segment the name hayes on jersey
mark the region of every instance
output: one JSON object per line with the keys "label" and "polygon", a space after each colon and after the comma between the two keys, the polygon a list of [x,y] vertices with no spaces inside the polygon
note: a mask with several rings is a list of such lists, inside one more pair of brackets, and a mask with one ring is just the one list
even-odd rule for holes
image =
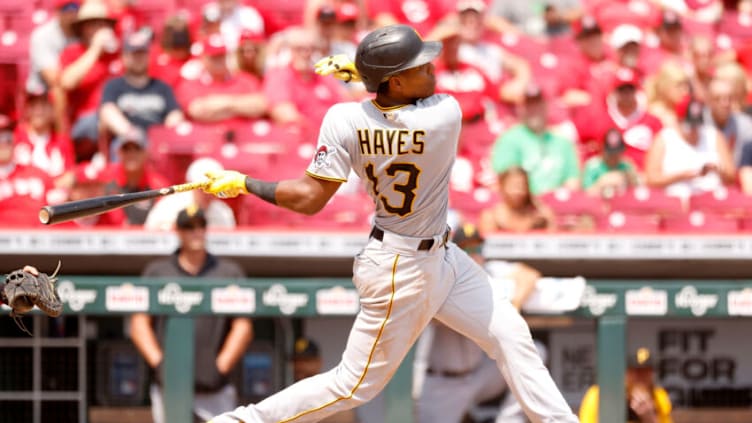
{"label": "name hayes on jersey", "polygon": [[382,155],[387,156],[413,154],[422,154],[424,151],[424,144],[425,130],[419,130],[397,129],[385,128],[376,128],[372,129],[357,129],[360,149],[362,155]]}

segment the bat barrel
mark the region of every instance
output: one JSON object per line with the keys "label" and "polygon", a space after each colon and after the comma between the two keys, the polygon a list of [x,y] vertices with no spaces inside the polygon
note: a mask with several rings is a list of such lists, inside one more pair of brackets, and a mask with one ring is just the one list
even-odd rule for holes
{"label": "bat barrel", "polygon": [[125,207],[132,204],[149,199],[155,198],[170,192],[164,190],[153,190],[97,197],[53,205],[48,205],[40,209],[38,217],[41,223],[48,225],[59,223],[72,220],[83,217],[101,214],[118,208]]}

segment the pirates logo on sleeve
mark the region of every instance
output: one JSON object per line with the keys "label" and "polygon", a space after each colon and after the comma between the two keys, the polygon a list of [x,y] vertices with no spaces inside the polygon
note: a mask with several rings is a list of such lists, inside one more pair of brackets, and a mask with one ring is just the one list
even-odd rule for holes
{"label": "pirates logo on sleeve", "polygon": [[314,160],[314,165],[315,169],[319,169],[331,166],[330,165],[329,158],[330,154],[334,152],[326,146],[320,146],[317,151]]}

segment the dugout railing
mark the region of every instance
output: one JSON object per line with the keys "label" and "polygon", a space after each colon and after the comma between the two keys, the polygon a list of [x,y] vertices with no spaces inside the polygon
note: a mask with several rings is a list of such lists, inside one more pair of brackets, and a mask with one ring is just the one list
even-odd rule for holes
{"label": "dugout railing", "polygon": [[[357,294],[349,279],[337,278],[251,278],[240,281],[193,279],[189,278],[157,280],[128,277],[69,276],[61,279],[58,285],[67,315],[122,315],[138,312],[167,316],[167,334],[164,365],[165,377],[170,382],[165,391],[167,422],[190,422],[193,376],[193,316],[209,313],[281,318],[313,318],[331,316],[353,316],[358,310]],[[580,308],[565,315],[596,320],[597,365],[596,380],[601,388],[600,422],[616,422],[615,416],[625,416],[624,379],[626,360],[628,319],[642,317],[699,319],[708,317],[733,319],[752,316],[752,281],[744,280],[697,281],[693,280],[589,280]],[[385,390],[385,415],[388,422],[412,422],[411,383],[411,357],[408,357]],[[0,398],[29,399],[35,401],[35,414],[40,407],[39,403],[49,397],[39,386],[41,362],[27,391],[0,392]],[[86,409],[85,396],[72,392],[63,396],[67,399],[81,401],[81,409]],[[30,338],[19,342],[40,345],[41,341]],[[80,336],[67,342],[76,344],[82,342]],[[11,345],[0,339],[3,348]],[[81,422],[85,421],[85,412],[81,411]],[[78,356],[79,360],[86,361],[86,356]]]}

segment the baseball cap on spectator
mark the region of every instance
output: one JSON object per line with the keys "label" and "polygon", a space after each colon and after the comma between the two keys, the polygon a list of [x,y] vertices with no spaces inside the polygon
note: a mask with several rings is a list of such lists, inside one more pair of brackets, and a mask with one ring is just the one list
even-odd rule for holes
{"label": "baseball cap on spectator", "polygon": [[664,10],[661,16],[660,27],[667,29],[681,29],[682,27],[681,17],[675,11],[666,9],[668,10]]}
{"label": "baseball cap on spectator", "polygon": [[612,155],[619,154],[625,151],[626,147],[621,132],[615,128],[611,128],[605,133],[604,139],[603,152],[608,155]]}
{"label": "baseball cap on spectator", "polygon": [[577,21],[573,22],[572,26],[573,32],[576,38],[580,38],[588,36],[602,33],[602,29],[595,18],[590,15],[584,15]]}
{"label": "baseball cap on spectator", "polygon": [[637,73],[631,69],[622,67],[614,72],[612,84],[612,91],[622,87],[629,86],[636,88],[640,86],[640,79]]}
{"label": "baseball cap on spectator", "polygon": [[474,224],[469,223],[465,223],[456,230],[451,240],[456,244],[461,246],[470,243],[482,243],[484,239],[479,232],[477,228]]}
{"label": "baseball cap on spectator", "polygon": [[323,4],[319,9],[317,13],[317,18],[319,22],[326,23],[331,23],[337,21],[337,10],[332,6],[328,4]]}
{"label": "baseball cap on spectator", "polygon": [[151,44],[152,36],[151,32],[146,30],[140,30],[129,34],[124,37],[123,46],[123,52],[132,52],[145,51],[149,50]]}
{"label": "baseball cap on spectator", "polygon": [[486,9],[486,3],[482,0],[459,0],[457,3],[456,10],[459,12],[470,11],[474,11],[479,13],[483,13]]}
{"label": "baseball cap on spectator", "polygon": [[544,100],[545,98],[544,94],[540,86],[534,83],[529,83],[525,89],[524,96],[524,102],[530,102]]}
{"label": "baseball cap on spectator", "polygon": [[119,150],[128,144],[137,144],[140,148],[145,149],[148,143],[148,141],[145,133],[142,129],[138,128],[134,128],[134,129],[121,136],[115,138],[113,142],[114,148],[117,150]]}
{"label": "baseball cap on spectator", "polygon": [[702,102],[689,98],[677,104],[677,114],[681,120],[685,123],[695,127],[703,124],[704,119],[703,112],[704,108]]}
{"label": "baseball cap on spectator", "polygon": [[54,8],[59,10],[63,12],[74,11],[78,10],[80,7],[80,0],[56,0],[54,3]]}
{"label": "baseball cap on spectator", "polygon": [[359,13],[358,6],[352,3],[346,2],[340,4],[337,8],[335,13],[337,22],[342,23],[356,21],[358,17]]}
{"label": "baseball cap on spectator", "polygon": [[244,29],[241,33],[239,37],[239,44],[246,42],[261,42],[265,40],[264,34],[258,31],[248,29]]}
{"label": "baseball cap on spectator", "polygon": [[191,205],[180,211],[176,219],[176,228],[181,229],[206,228],[207,224],[207,220],[204,211],[196,205]]}
{"label": "baseball cap on spectator", "polygon": [[26,102],[37,100],[50,100],[50,93],[46,86],[41,83],[28,83],[26,87],[25,94]]}
{"label": "baseball cap on spectator", "polygon": [[651,352],[648,348],[644,347],[639,347],[629,355],[627,362],[628,368],[652,368],[654,365],[654,361]]}
{"label": "baseball cap on spectator", "polygon": [[298,338],[295,342],[292,355],[291,360],[316,358],[320,356],[320,351],[318,346],[313,340],[306,338]]}
{"label": "baseball cap on spectator", "polygon": [[221,35],[217,34],[212,34],[201,41],[200,46],[200,50],[202,55],[207,56],[211,56],[224,55],[228,52],[224,41]]}
{"label": "baseball cap on spectator", "polygon": [[610,46],[614,49],[620,49],[631,43],[641,44],[643,37],[643,32],[639,27],[629,24],[623,24],[616,27],[612,32],[610,38]]}
{"label": "baseball cap on spectator", "polygon": [[93,184],[106,182],[103,171],[105,167],[97,165],[95,162],[84,162],[77,165],[74,169],[74,179],[76,184]]}

